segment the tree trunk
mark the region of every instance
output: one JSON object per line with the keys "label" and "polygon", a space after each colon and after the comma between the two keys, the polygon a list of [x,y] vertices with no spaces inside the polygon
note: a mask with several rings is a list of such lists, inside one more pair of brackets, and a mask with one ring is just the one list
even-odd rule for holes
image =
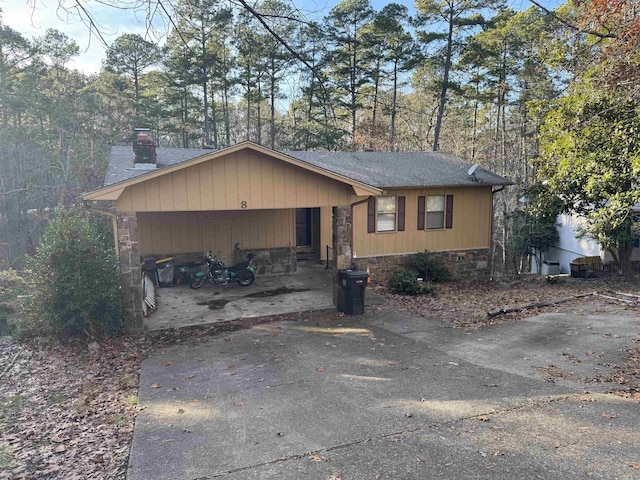
{"label": "tree trunk", "polygon": [[208,92],[207,69],[208,68],[206,51],[206,36],[203,28],[201,37],[202,59],[201,70],[204,107],[204,140],[203,138],[204,145],[208,145],[211,143],[210,134],[210,130],[208,106]]}
{"label": "tree trunk", "polygon": [[246,77],[247,99],[246,122],[246,140],[250,142],[250,129],[251,107],[251,86],[250,71],[250,67],[248,63],[245,71]]}
{"label": "tree trunk", "polygon": [[262,89],[261,80],[262,79],[258,78],[257,83],[257,90],[258,92],[256,106],[257,117],[256,122],[256,137],[258,145],[262,145],[262,108],[261,110],[262,104]]}
{"label": "tree trunk", "polygon": [[229,103],[228,94],[229,86],[227,64],[227,56],[226,48],[223,48],[223,60],[225,67],[224,66],[223,85],[223,113],[225,132],[225,146],[230,146],[231,139],[230,138],[230,118]]}
{"label": "tree trunk", "polygon": [[355,38],[352,47],[353,49],[352,62],[350,70],[350,79],[351,99],[350,103],[351,111],[351,124],[352,144],[355,140],[356,130],[357,116],[356,112],[357,100],[357,88],[356,84],[357,76],[357,50]]}
{"label": "tree trunk", "polygon": [[396,134],[397,92],[398,68],[398,61],[395,59],[393,69],[393,87],[392,98],[391,121],[390,150],[392,151],[396,151],[396,140],[395,138]]}
{"label": "tree trunk", "polygon": [[217,116],[217,112],[215,98],[215,94],[212,90],[211,97],[211,116],[212,134],[212,140],[213,146],[216,150],[218,147],[218,135]]}
{"label": "tree trunk", "polygon": [[628,240],[619,240],[618,243],[617,254],[618,252],[618,260],[622,276],[626,279],[630,279],[633,278],[633,270],[631,260],[633,248],[633,243]]}
{"label": "tree trunk", "polygon": [[450,72],[453,47],[454,14],[453,8],[451,8],[449,12],[447,41],[443,80],[441,88],[438,110],[434,132],[433,151],[439,151],[439,140],[446,102],[446,98]]}
{"label": "tree trunk", "polygon": [[269,134],[270,138],[270,147],[275,150],[275,139],[276,135],[275,120],[275,110],[276,82],[275,61],[274,57],[275,53],[273,53],[270,60],[271,66],[270,93],[270,130]]}

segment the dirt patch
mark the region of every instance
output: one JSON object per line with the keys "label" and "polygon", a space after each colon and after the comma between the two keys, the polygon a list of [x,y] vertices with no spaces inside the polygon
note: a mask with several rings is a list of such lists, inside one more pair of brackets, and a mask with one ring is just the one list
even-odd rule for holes
{"label": "dirt patch", "polygon": [[224,308],[224,307],[228,302],[229,304],[229,300],[221,299],[215,299],[205,302],[200,302],[196,304],[199,305],[207,305],[210,310],[218,310]]}
{"label": "dirt patch", "polygon": [[282,321],[297,321],[303,319],[306,321],[318,324],[338,320],[345,315],[333,309],[323,310],[291,313],[242,319],[220,322],[204,326],[195,326],[158,331],[148,333],[148,338],[156,349],[171,345],[182,343],[187,343],[194,345],[208,342],[210,338],[246,328],[250,328],[257,325]]}
{"label": "dirt patch", "polygon": [[260,298],[271,297],[290,293],[305,292],[310,290],[306,288],[297,288],[279,287],[277,289],[259,292],[255,292],[244,296],[247,298]]}

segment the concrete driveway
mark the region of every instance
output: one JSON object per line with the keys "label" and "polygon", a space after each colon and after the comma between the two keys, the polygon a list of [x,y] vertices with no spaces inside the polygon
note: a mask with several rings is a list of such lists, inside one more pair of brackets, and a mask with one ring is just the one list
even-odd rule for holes
{"label": "concrete driveway", "polygon": [[593,382],[591,377],[603,377],[623,360],[622,349],[633,344],[639,329],[637,316],[618,309],[555,313],[471,332],[449,328],[439,321],[402,314],[387,305],[356,318],[327,314],[325,321],[311,321],[303,314],[298,321],[267,324],[156,350],[142,365],[139,396],[141,410],[136,423],[129,468],[129,479],[343,479],[525,479],[640,478],[640,409],[637,401],[604,393],[611,386]]}

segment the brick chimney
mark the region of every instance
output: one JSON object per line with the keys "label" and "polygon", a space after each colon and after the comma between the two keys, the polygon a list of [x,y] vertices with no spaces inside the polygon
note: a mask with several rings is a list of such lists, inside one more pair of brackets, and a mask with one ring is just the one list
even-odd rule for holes
{"label": "brick chimney", "polygon": [[156,147],[154,142],[151,137],[150,129],[146,128],[134,128],[135,138],[133,142],[134,160],[134,168],[156,168]]}

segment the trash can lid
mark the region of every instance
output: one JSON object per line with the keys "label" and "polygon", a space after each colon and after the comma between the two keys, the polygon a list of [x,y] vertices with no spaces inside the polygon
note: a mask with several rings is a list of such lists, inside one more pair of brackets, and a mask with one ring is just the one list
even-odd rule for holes
{"label": "trash can lid", "polygon": [[360,278],[367,277],[369,273],[365,270],[339,270],[340,274],[343,275],[348,278]]}

